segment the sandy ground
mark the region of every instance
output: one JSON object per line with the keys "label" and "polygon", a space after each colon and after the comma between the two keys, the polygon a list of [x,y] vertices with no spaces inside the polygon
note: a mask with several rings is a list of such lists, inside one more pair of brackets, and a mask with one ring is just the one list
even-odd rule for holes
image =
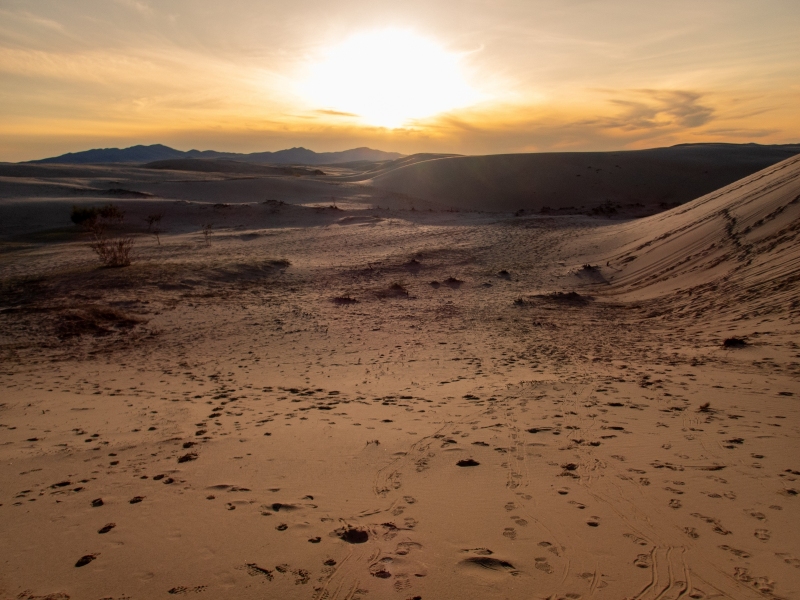
{"label": "sandy ground", "polygon": [[[641,220],[391,210],[354,206],[336,209],[272,203],[226,205],[145,198],[116,198],[136,239],[132,266],[100,269],[84,232],[65,223],[74,196],[0,202],[5,230],[0,250],[0,531],[0,597],[12,599],[267,598],[330,599],[552,599],[800,598],[800,287],[800,159],[792,159],[684,206]],[[160,243],[137,224],[154,210],[165,213]],[[723,340],[736,336],[746,340],[744,347],[725,348]],[[215,223],[207,240],[199,225]]]}

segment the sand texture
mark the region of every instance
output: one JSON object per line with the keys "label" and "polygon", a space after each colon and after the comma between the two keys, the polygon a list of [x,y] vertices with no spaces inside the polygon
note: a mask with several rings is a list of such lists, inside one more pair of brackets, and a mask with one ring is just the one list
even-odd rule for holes
{"label": "sand texture", "polygon": [[[800,157],[793,157],[668,211],[639,219],[492,212],[520,208],[475,195],[465,205],[484,212],[452,212],[409,202],[404,187],[388,195],[365,177],[366,165],[314,173],[228,173],[113,166],[14,165],[0,170],[0,598],[24,600],[193,598],[346,600],[395,599],[799,599],[800,584]],[[70,207],[109,203],[125,209],[125,219],[109,234],[135,238],[131,266],[103,269],[89,246],[90,234],[69,222]],[[421,161],[398,169],[438,168],[452,157]],[[143,219],[161,211],[158,239]]]}

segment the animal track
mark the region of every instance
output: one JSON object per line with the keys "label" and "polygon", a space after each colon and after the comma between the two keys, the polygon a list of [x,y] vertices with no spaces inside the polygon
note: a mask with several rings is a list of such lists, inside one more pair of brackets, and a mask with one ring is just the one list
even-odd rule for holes
{"label": "animal track", "polygon": [[727,545],[720,545],[719,548],[723,550],[727,551],[741,558],[750,558],[751,554],[746,551],[737,549]]}
{"label": "animal track", "polygon": [[754,536],[761,541],[765,542],[770,540],[771,536],[771,531],[764,529],[755,529]]}

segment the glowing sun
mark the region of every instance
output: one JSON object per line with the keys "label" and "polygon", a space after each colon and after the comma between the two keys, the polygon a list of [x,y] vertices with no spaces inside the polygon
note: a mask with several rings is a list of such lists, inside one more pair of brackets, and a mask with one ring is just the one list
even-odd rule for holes
{"label": "glowing sun", "polygon": [[402,127],[412,121],[476,103],[480,95],[467,83],[462,65],[462,56],[449,52],[433,41],[406,30],[388,29],[358,34],[327,50],[317,62],[311,66],[308,76],[300,85],[300,94],[316,108],[356,116],[367,124],[390,128]]}

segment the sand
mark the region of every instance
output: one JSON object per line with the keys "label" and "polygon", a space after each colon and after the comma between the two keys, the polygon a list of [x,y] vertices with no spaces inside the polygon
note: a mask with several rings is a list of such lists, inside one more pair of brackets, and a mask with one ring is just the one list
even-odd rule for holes
{"label": "sand", "polygon": [[[800,346],[800,245],[800,159],[795,157],[679,207],[643,219],[525,214],[410,209],[398,195],[390,210],[357,181],[332,209],[330,185],[309,175],[243,179],[213,173],[151,174],[149,183],[132,167],[66,167],[47,178],[23,172],[0,183],[0,357],[0,525],[0,597],[22,599],[223,598],[373,599],[800,598]],[[127,211],[120,233],[135,236],[133,263],[121,269],[100,268],[83,231],[69,223],[69,206],[110,202]],[[268,204],[224,191],[253,181],[292,192]],[[164,212],[159,239],[147,231],[144,216]]]}

